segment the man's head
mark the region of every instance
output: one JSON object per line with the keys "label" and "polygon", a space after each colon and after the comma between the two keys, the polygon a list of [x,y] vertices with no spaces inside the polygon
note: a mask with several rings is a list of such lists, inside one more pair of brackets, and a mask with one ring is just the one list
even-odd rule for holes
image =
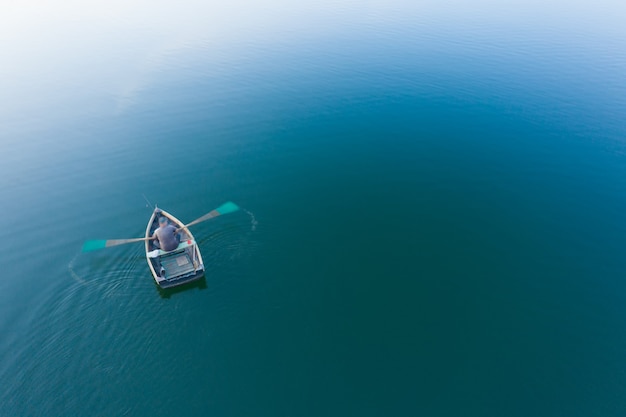
{"label": "man's head", "polygon": [[168,221],[166,217],[163,216],[159,218],[159,223],[160,227],[163,227],[167,225],[168,223]]}

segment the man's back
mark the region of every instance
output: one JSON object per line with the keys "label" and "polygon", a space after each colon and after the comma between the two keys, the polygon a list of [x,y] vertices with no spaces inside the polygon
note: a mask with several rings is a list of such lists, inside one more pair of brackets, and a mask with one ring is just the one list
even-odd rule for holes
{"label": "man's back", "polygon": [[176,249],[178,247],[179,243],[178,239],[176,235],[176,228],[170,224],[163,226],[159,227],[155,232],[161,248],[162,250],[169,251]]}

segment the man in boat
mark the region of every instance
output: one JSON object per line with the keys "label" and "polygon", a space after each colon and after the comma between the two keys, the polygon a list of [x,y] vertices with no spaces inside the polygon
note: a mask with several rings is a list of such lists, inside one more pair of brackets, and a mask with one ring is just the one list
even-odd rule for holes
{"label": "man in boat", "polygon": [[161,249],[166,251],[170,251],[176,249],[180,242],[180,237],[178,234],[178,230],[173,226],[169,224],[167,219],[164,215],[159,218],[159,228],[156,229],[151,239],[154,240],[154,246]]}

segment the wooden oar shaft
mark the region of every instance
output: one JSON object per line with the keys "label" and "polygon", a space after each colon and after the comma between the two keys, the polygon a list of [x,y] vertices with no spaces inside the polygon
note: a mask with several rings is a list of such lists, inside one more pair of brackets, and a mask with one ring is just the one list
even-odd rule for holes
{"label": "wooden oar shaft", "polygon": [[114,246],[119,245],[149,240],[153,238],[149,237],[147,238],[142,238],[122,239],[117,239],[107,240],[106,243],[106,247]]}
{"label": "wooden oar shaft", "polygon": [[235,203],[228,202],[197,219],[183,226],[181,229],[182,230],[199,223],[224,214],[231,213],[240,209]]}
{"label": "wooden oar shaft", "polygon": [[123,239],[101,240],[94,240],[86,241],[83,246],[83,252],[86,252],[106,248],[119,245],[149,240],[152,238],[132,238],[130,239]]}
{"label": "wooden oar shaft", "polygon": [[185,229],[191,226],[196,224],[210,219],[216,217],[220,215],[220,213],[215,210],[212,210],[212,211],[201,217],[185,225],[184,226]]}

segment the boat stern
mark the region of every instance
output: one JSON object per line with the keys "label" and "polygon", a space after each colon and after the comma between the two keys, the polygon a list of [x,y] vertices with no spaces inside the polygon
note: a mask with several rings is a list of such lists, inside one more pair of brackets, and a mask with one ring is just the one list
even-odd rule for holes
{"label": "boat stern", "polygon": [[162,289],[170,288],[187,284],[201,279],[204,275],[204,269],[202,268],[190,273],[177,276],[169,277],[165,273],[165,276],[158,276],[154,278],[156,282]]}

